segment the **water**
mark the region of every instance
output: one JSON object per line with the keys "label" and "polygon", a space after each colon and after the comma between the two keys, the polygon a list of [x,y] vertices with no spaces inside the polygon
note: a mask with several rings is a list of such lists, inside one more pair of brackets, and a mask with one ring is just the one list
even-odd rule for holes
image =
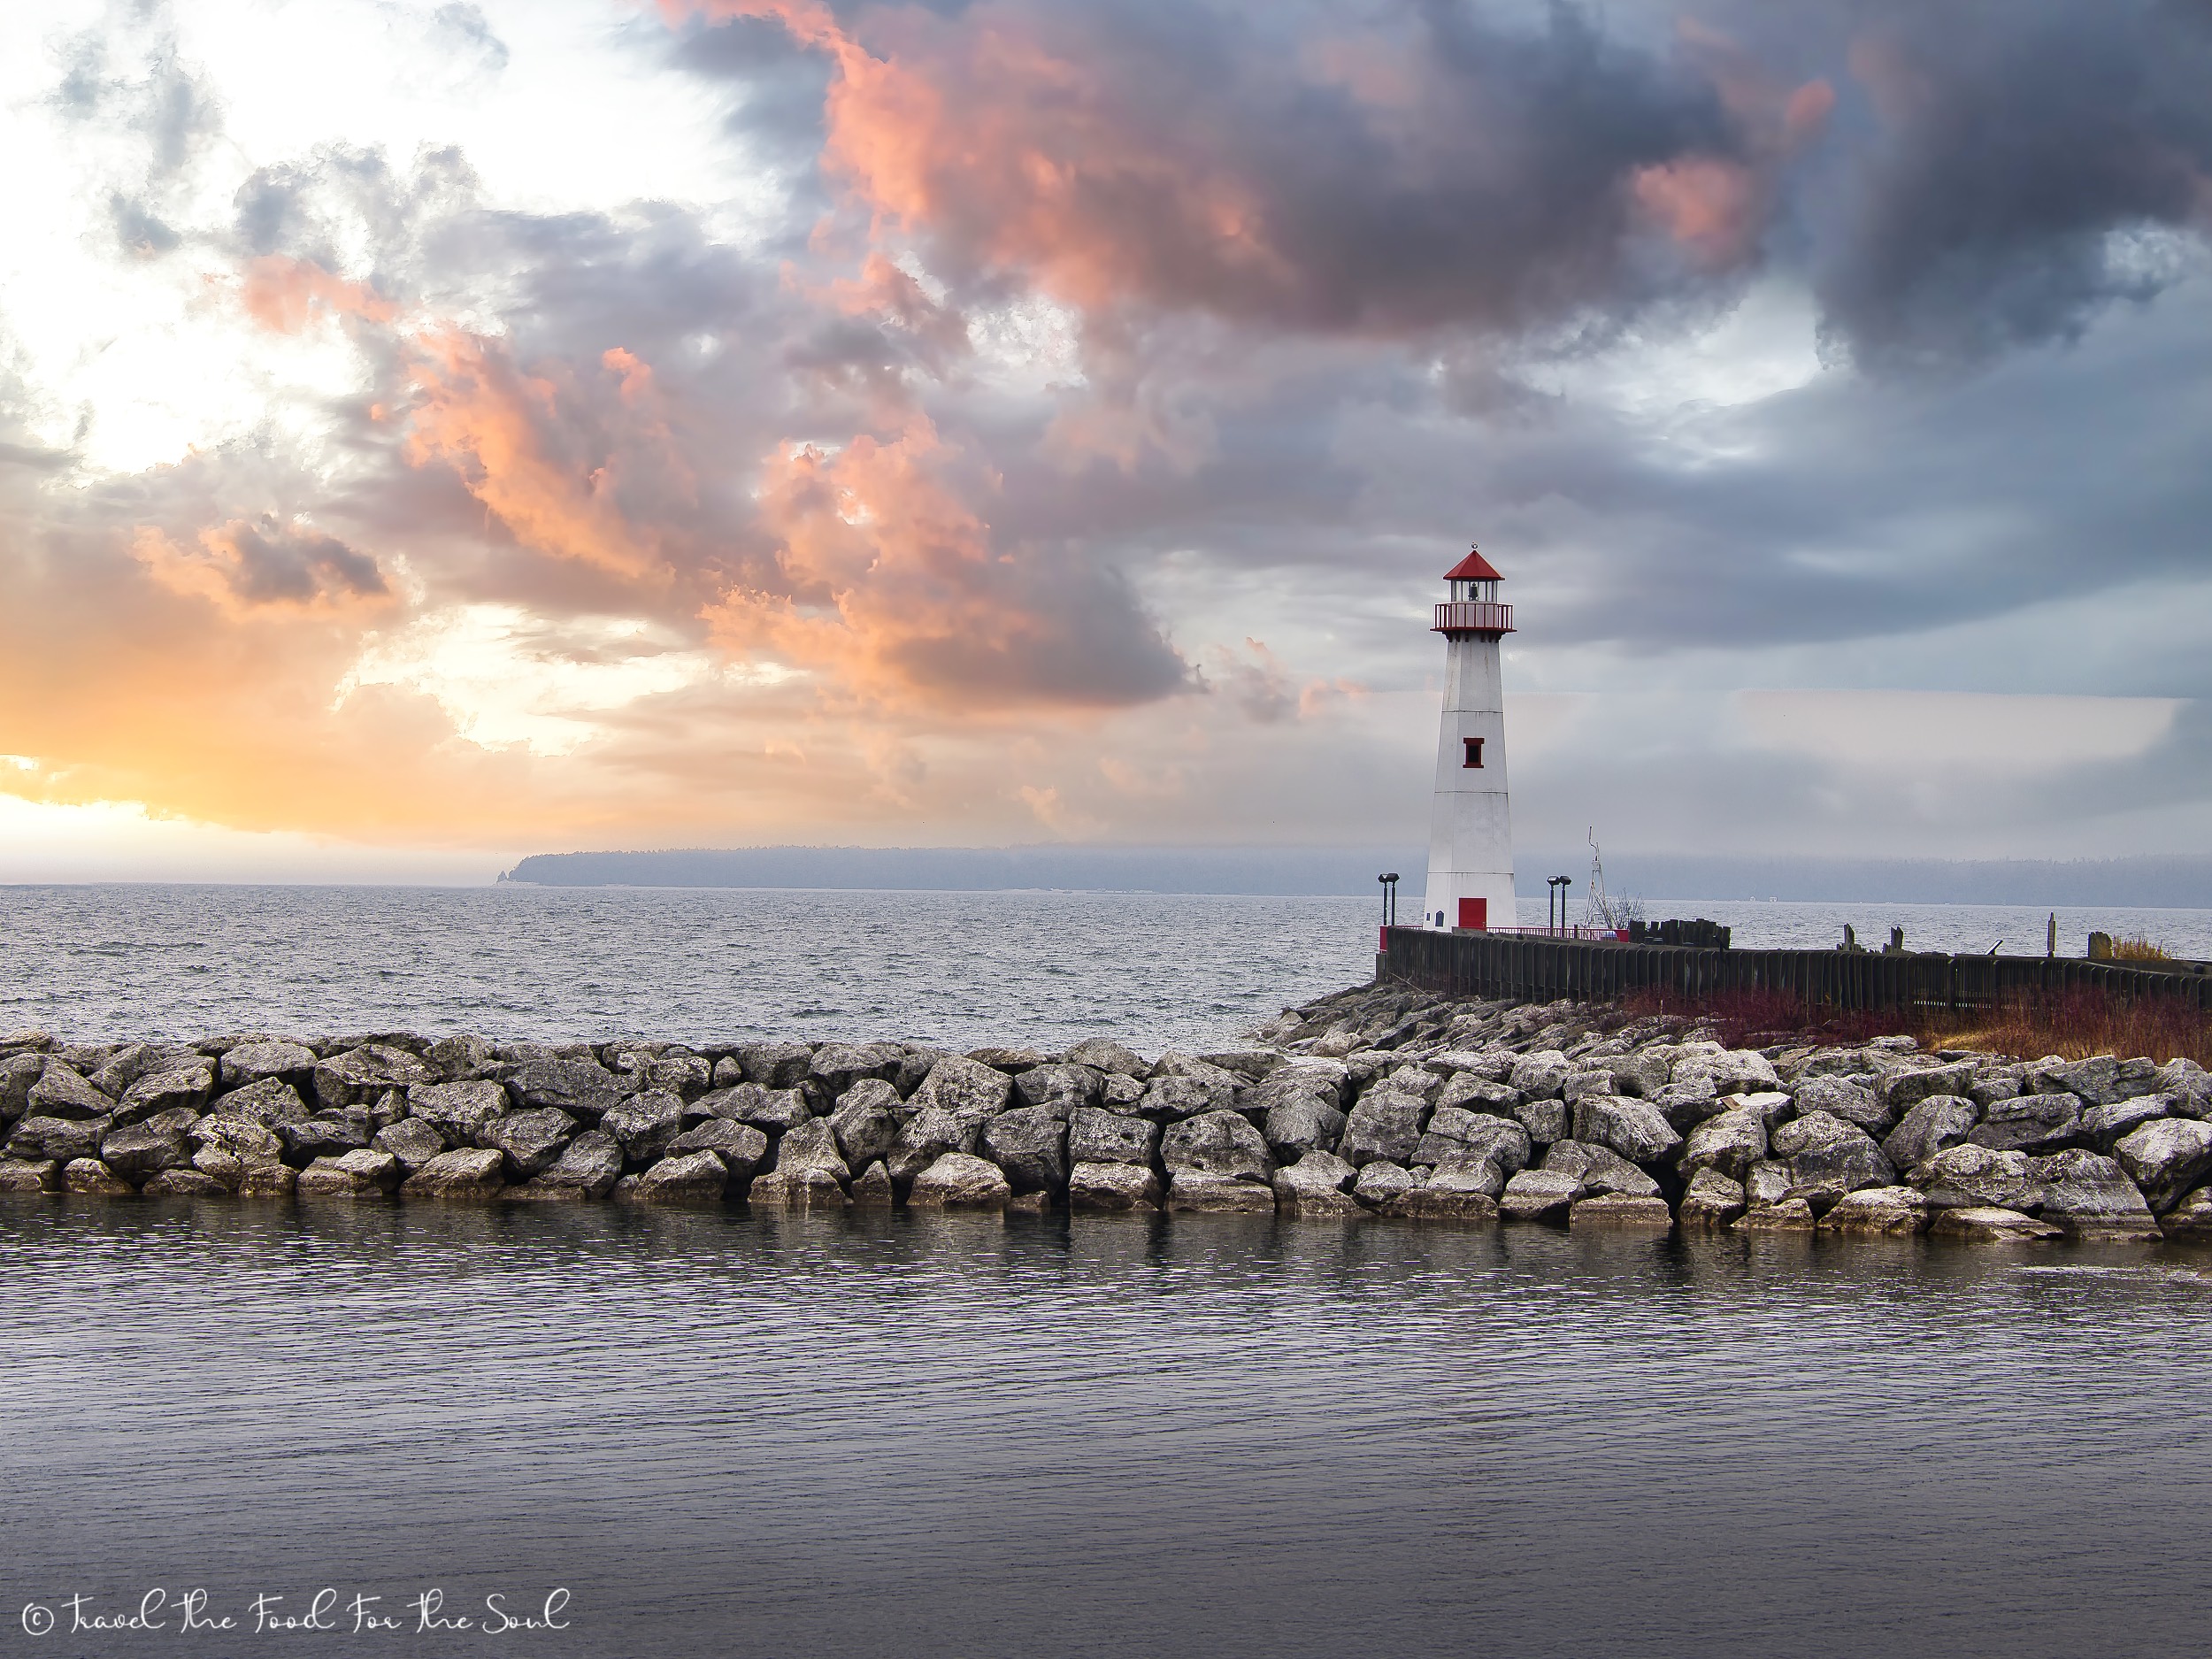
{"label": "water", "polygon": [[[0,1031],[42,1026],[80,1041],[265,1029],[307,1034],[396,1028],[554,1041],[637,1035],[698,1041],[749,1035],[918,1038],[964,1049],[988,1042],[1059,1047],[1103,1031],[1147,1048],[1218,1046],[1283,1008],[1371,977],[1377,905],[1350,897],[1194,897],[1122,894],[140,886],[0,887]],[[1875,946],[1899,923],[1914,947],[1983,950],[1999,940],[2039,950],[2046,912],[1969,906],[1886,906],[1659,900],[1649,915],[1703,915],[1734,926],[1739,945],[1831,946],[1847,919]],[[2185,956],[2212,956],[2212,910],[2063,912],[2061,948],[2078,955],[2089,926],[2147,934]]]}
{"label": "water", "polygon": [[[2199,1352],[2212,1288],[2200,1256],[1777,1240],[1686,1241],[1232,1219],[755,1218],[714,1214],[73,1202],[0,1200],[0,1358],[8,1378],[8,1549],[0,1555],[0,1648],[12,1654],[241,1653],[272,1641],[135,1634],[29,1640],[19,1609],[81,1594],[118,1612],[151,1586],[207,1588],[211,1609],[241,1617],[257,1592],[299,1610],[323,1585],[392,1610],[434,1586],[462,1613],[495,1592],[518,1609],[566,1586],[565,1632],[511,1632],[491,1648],[557,1655],[1140,1655],[1944,1653],[2016,1656],[2196,1651],[2208,1576],[2197,1542],[2212,1500],[2212,1417]],[[467,1653],[486,1641],[406,1635],[287,1639],[285,1650]]]}

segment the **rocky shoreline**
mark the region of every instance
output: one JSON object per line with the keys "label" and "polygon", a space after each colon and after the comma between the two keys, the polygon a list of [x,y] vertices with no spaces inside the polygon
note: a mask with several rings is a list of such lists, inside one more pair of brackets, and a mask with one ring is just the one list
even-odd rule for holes
{"label": "rocky shoreline", "polygon": [[396,1033],[308,1041],[250,1033],[199,1041],[70,1045],[40,1033],[0,1039],[0,1191],[153,1197],[638,1202],[832,1210],[857,1206],[1087,1212],[1179,1211],[1617,1228],[1930,1234],[1984,1240],[2212,1241],[2212,1079],[2189,1060],[2012,1058],[1880,1038],[1859,1046],[1732,1049],[1680,1019],[1624,1022],[1601,1008],[1446,1000],[1384,983],[1288,1010],[1233,1049],[1147,1058],[1105,1037],[1055,1054],[987,1047],[960,1056],[914,1042],[514,1043]]}

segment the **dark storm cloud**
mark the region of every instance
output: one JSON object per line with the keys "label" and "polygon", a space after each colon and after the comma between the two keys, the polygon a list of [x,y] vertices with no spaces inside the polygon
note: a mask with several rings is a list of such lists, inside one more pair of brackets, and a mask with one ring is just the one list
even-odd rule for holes
{"label": "dark storm cloud", "polygon": [[250,603],[306,603],[326,595],[367,597],[388,594],[388,586],[374,558],[309,526],[265,518],[257,522],[236,521],[210,533],[210,541],[227,552],[231,561],[230,584],[238,599]]}

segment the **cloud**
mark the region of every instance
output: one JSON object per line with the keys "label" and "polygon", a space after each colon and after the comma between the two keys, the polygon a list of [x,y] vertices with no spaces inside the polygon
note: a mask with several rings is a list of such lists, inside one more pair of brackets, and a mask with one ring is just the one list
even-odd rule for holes
{"label": "cloud", "polygon": [[207,599],[229,616],[239,618],[259,611],[289,609],[334,609],[389,598],[392,590],[376,560],[306,525],[265,518],[257,523],[237,520],[201,533],[191,543],[180,544],[152,526],[140,526],[129,550],[157,584],[173,593]]}

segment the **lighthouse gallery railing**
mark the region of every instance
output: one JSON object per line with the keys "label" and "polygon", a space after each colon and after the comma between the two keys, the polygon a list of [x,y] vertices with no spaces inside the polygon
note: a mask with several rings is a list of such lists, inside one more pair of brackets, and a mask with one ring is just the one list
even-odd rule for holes
{"label": "lighthouse gallery railing", "polygon": [[1437,603],[1433,631],[1450,633],[1471,632],[1500,634],[1514,631],[1513,607],[1503,603],[1478,601],[1448,601]]}

